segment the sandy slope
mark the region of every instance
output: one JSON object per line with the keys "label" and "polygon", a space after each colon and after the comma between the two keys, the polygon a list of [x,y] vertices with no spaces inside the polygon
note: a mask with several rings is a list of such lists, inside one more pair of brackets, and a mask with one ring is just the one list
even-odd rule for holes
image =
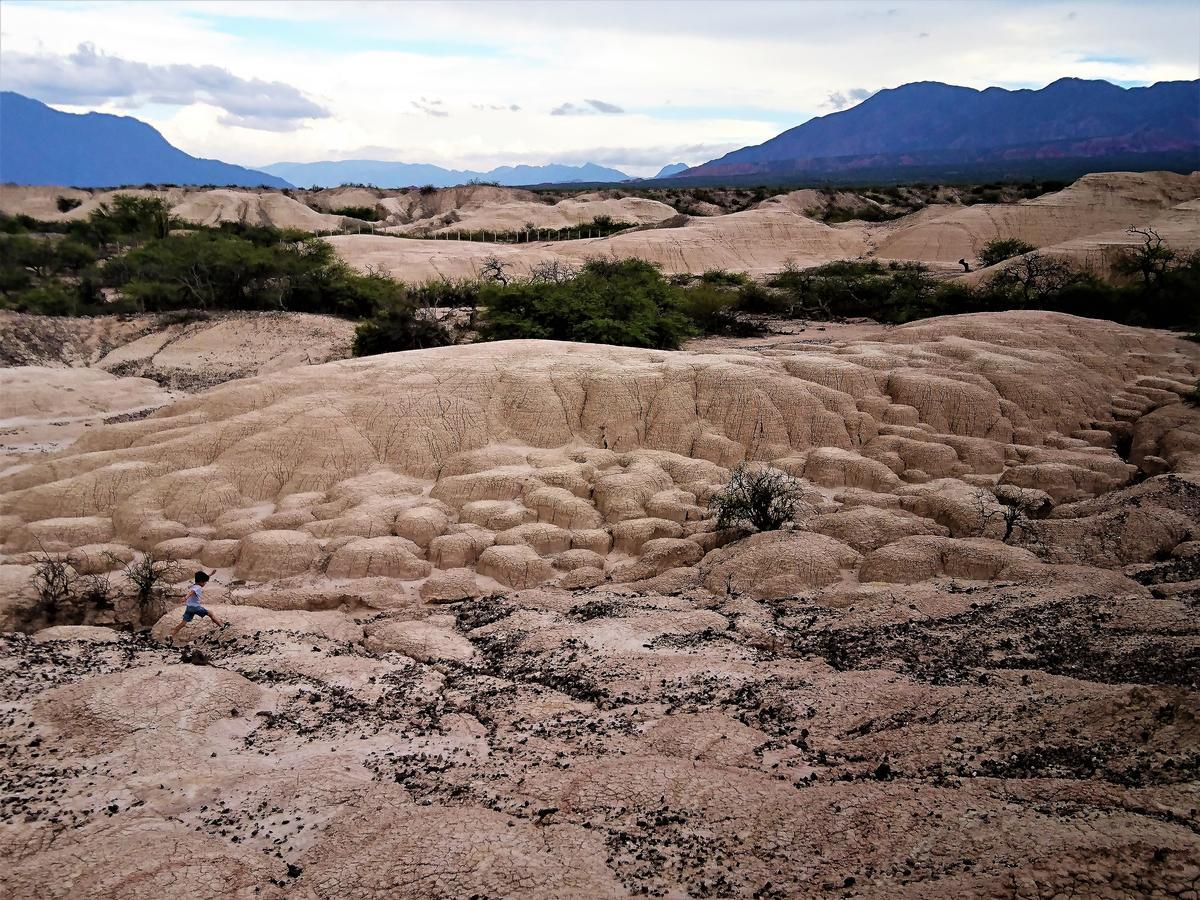
{"label": "sandy slope", "polygon": [[[1196,887],[1196,601],[1200,579],[1200,413],[1178,399],[1200,372],[1198,347],[1163,334],[1044,312],[940,318],[887,330],[676,353],[541,342],[462,346],[311,366],[229,382],[137,420],[93,429],[70,450],[0,474],[0,595],[9,627],[47,625],[27,591],[31,549],[40,546],[102,573],[143,550],[221,569],[205,600],[230,627],[188,626],[185,654],[161,644],[179,611],[149,609],[154,638],[70,625],[2,639],[0,690],[7,798],[0,808],[0,892],[14,896],[97,896],[621,897],[643,889],[662,895],[962,897],[1183,895]],[[749,536],[715,532],[706,501],[744,458],[769,462],[799,477],[805,501],[796,528]],[[1005,543],[996,501],[1022,489],[1040,512]],[[134,603],[80,615],[90,625],[137,617]]]}
{"label": "sandy slope", "polygon": [[[1101,233],[1121,231],[1133,224],[1143,225],[1161,219],[1165,211],[1200,196],[1200,173],[1186,176],[1163,173],[1108,173],[1088,175],[1061,191],[1012,205],[980,204],[964,208],[932,207],[878,229],[881,233],[873,254],[884,259],[954,262],[961,258],[974,259],[986,241],[997,238],[1017,238],[1038,247],[1056,245]],[[1198,239],[1193,222],[1186,229],[1193,242]]]}

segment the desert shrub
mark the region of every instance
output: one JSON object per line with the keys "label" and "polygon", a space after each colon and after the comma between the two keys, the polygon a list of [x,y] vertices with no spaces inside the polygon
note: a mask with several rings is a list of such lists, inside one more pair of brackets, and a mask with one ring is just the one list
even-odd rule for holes
{"label": "desert shrub", "polygon": [[787,522],[794,521],[803,504],[799,482],[784,472],[774,469],[749,466],[743,462],[734,469],[727,485],[710,499],[709,507],[716,515],[718,529],[751,527],[759,531],[777,530]]}
{"label": "desert shrub", "polygon": [[732,272],[722,269],[708,269],[700,276],[700,280],[706,284],[738,287],[750,283],[750,277],[744,272]]}
{"label": "desert shrub", "polygon": [[1038,248],[1019,239],[1013,238],[997,239],[989,240],[979,252],[979,262],[981,267],[988,267],[1020,255],[1032,252]]}
{"label": "desert shrub", "polygon": [[1016,259],[992,276],[986,287],[991,292],[1009,296],[1015,307],[1020,308],[1039,303],[1081,281],[1083,276],[1072,267],[1066,260],[1037,253],[1028,253]]}
{"label": "desert shrub", "polygon": [[198,231],[153,241],[109,262],[103,270],[107,285],[116,288],[138,309],[153,311],[182,308],[267,310],[272,309],[325,313],[355,317],[369,315],[392,294],[395,281],[359,275],[338,259],[332,245],[314,238],[264,243],[225,231]]}
{"label": "desert shrub", "polygon": [[78,199],[60,196],[56,200],[56,207],[60,213],[65,213],[82,205],[82,201]]}
{"label": "desert shrub", "polygon": [[360,323],[356,330],[353,346],[353,355],[364,356],[448,345],[453,342],[452,336],[447,329],[431,317],[422,315],[416,303],[401,292],[380,305],[373,315]]}
{"label": "desert shrub", "polygon": [[561,282],[514,281],[507,284],[486,284],[479,297],[484,313],[481,336],[485,340],[533,338],[674,349],[695,331],[682,308],[679,293],[654,265],[638,259],[589,259],[574,278]]}
{"label": "desert shrub", "polygon": [[436,192],[437,188],[432,185],[428,184],[423,186],[419,190],[419,194],[422,196],[427,196],[432,194]]}
{"label": "desert shrub", "polygon": [[938,286],[921,264],[892,262],[888,265],[872,260],[835,262],[810,269],[801,269],[789,264],[784,271],[772,277],[767,284],[781,293],[783,310],[790,316],[823,320],[835,318],[864,316],[885,322],[902,322],[938,313]]}
{"label": "desert shrub", "polygon": [[76,586],[80,576],[70,562],[63,557],[43,552],[35,556],[33,562],[34,573],[31,578],[32,587],[37,597],[36,616],[39,620],[54,624],[58,622],[68,606],[74,603]]}
{"label": "desert shrub", "polygon": [[719,334],[738,336],[749,336],[761,333],[761,328],[739,315],[739,293],[726,287],[702,281],[696,285],[682,289],[680,293],[682,309],[699,333],[712,335]]}
{"label": "desert shrub", "polygon": [[778,292],[770,290],[756,282],[750,281],[738,288],[738,308],[743,311],[755,314],[778,314],[784,310],[784,301]]}
{"label": "desert shrub", "polygon": [[135,588],[135,594],[139,623],[144,624],[150,617],[159,615],[161,612],[157,607],[162,604],[164,587],[179,580],[182,576],[180,565],[173,559],[156,556],[153,551],[149,551],[126,564],[123,569],[123,575]]}
{"label": "desert shrub", "polygon": [[330,210],[332,214],[367,221],[378,221],[383,218],[376,207],[360,206],[349,206]]}
{"label": "desert shrub", "polygon": [[43,552],[34,555],[31,585],[38,598],[27,625],[80,624],[88,610],[113,609],[113,594],[109,576],[105,574],[80,574],[69,557]]}

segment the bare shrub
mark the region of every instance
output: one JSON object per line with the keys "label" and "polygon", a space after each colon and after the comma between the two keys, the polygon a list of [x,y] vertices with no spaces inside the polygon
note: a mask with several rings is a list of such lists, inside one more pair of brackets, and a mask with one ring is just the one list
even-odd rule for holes
{"label": "bare shrub", "polygon": [[123,574],[136,587],[136,598],[139,624],[144,624],[151,615],[160,611],[153,608],[156,604],[161,604],[163,585],[179,580],[181,573],[179,563],[170,558],[156,557],[152,550],[124,565]]}
{"label": "bare shrub", "polygon": [[709,503],[710,510],[716,513],[718,529],[751,527],[759,531],[777,530],[788,522],[793,522],[805,506],[798,480],[777,469],[752,467],[742,463],[735,468],[726,486],[712,497]]}

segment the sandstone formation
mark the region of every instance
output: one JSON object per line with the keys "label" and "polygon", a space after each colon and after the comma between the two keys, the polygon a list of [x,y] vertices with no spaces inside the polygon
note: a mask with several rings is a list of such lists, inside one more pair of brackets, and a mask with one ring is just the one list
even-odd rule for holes
{"label": "sandstone formation", "polygon": [[[1184,401],[1200,373],[1198,345],[1156,332],[1048,313],[1001,313],[934,319],[817,344],[795,339],[680,353],[537,341],[463,346],[304,366],[227,382],[136,419],[88,429],[70,448],[0,470],[0,616],[6,629],[0,661],[6,802],[0,807],[0,892],[13,896],[121,896],[129,884],[159,896],[225,893],[250,896],[898,896],[1185,895],[1200,883],[1195,809],[1200,518],[1200,412]],[[226,628],[198,618],[168,647],[178,608],[143,619],[151,633],[93,629],[128,620],[129,608],[87,610],[65,628],[30,587],[44,551],[121,582],[123,564],[149,553],[221,568],[204,597]],[[803,497],[795,523],[767,534],[718,531],[708,503],[742,461],[791,473]]]}

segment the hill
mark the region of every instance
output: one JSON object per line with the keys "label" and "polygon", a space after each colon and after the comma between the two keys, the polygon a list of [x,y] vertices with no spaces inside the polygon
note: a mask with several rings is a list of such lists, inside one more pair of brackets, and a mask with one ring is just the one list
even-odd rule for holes
{"label": "hill", "polygon": [[171,145],[155,128],[135,118],[98,113],[72,114],[58,111],[40,102],[13,92],[0,92],[0,181],[18,184],[50,184],[97,187],[147,183],[290,187],[284,179],[255,170],[219,161],[194,157]]}
{"label": "hill", "polygon": [[[1159,83],[1150,87],[1124,89],[1107,82],[1064,78],[1038,90],[973,89],[934,82],[915,83],[879,92],[851,109],[812,119],[762,144],[741,149],[672,177],[681,178],[793,177],[845,173],[876,178],[886,172],[922,172],[962,168],[975,172],[999,168],[1028,172],[1052,168],[1057,172],[1073,161],[1088,160],[1093,172],[1105,158],[1120,158],[1123,168],[1164,168],[1186,171],[1200,166],[1200,81]],[[1154,165],[1137,165],[1139,158]]]}
{"label": "hill", "polygon": [[487,171],[453,170],[430,164],[396,162],[373,160],[344,160],[306,163],[282,162],[265,166],[264,170],[301,186],[334,187],[346,184],[368,184],[380,187],[432,186],[437,187],[452,187],[473,182],[491,182],[504,186],[516,186],[551,183],[610,182],[629,180],[630,176],[618,170],[589,163],[576,166],[562,164],[502,166]]}

